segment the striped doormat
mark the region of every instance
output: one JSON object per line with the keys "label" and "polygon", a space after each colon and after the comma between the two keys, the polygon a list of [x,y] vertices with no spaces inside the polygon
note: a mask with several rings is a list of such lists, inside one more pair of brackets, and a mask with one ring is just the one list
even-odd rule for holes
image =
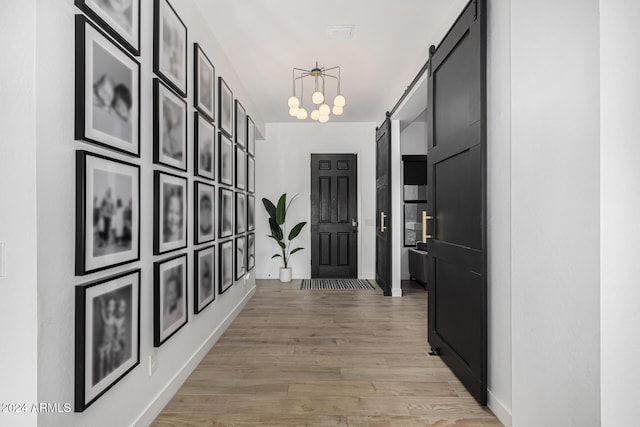
{"label": "striped doormat", "polygon": [[368,280],[354,279],[303,279],[300,288],[302,290],[353,290],[376,289]]}

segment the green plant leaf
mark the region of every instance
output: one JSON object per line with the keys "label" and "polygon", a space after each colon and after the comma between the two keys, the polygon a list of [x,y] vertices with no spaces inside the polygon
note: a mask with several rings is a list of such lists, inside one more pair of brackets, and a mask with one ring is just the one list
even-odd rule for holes
{"label": "green plant leaf", "polygon": [[270,258],[273,259],[278,257],[282,257],[283,256],[279,254],[275,254]]}
{"label": "green plant leaf", "polygon": [[272,234],[277,240],[281,240],[284,238],[284,234],[282,228],[276,222],[274,218],[269,218],[269,222],[272,233]]}
{"label": "green plant leaf", "polygon": [[283,225],[285,221],[286,215],[286,193],[284,193],[280,198],[278,201],[276,211],[276,218],[275,218],[278,225]]}
{"label": "green plant leaf", "polygon": [[287,239],[292,240],[297,237],[303,228],[306,224],[306,222],[300,222],[292,228]]}
{"label": "green plant leaf", "polygon": [[271,218],[275,218],[276,214],[276,208],[274,204],[269,200],[266,198],[262,198],[262,201],[264,205],[266,210]]}
{"label": "green plant leaf", "polygon": [[301,247],[293,249],[290,253],[290,255],[295,254],[295,253],[300,251],[303,250],[304,250],[304,248]]}
{"label": "green plant leaf", "polygon": [[298,195],[299,194],[297,194],[292,197],[287,205],[285,212],[285,216],[287,212],[288,212],[289,208],[290,207],[292,203]]}
{"label": "green plant leaf", "polygon": [[276,238],[275,236],[271,235],[267,237],[269,237],[271,238],[278,243],[278,244],[283,250],[287,247],[286,246],[281,240]]}

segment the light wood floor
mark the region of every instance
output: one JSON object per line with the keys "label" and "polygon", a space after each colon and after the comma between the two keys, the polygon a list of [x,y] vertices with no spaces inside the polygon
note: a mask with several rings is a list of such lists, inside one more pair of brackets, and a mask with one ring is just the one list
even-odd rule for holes
{"label": "light wood floor", "polygon": [[153,426],[376,426],[501,426],[499,422],[489,410],[478,405],[438,357],[427,356],[426,339],[426,293],[420,286],[404,286],[406,295],[400,298],[383,297],[381,291],[333,291],[299,290],[300,280],[287,284],[271,280],[259,280],[255,295],[155,421]]}

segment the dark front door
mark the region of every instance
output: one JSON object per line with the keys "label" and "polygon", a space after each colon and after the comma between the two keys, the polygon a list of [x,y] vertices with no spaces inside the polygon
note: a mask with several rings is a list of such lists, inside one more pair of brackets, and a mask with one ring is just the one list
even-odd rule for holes
{"label": "dark front door", "polygon": [[391,228],[391,126],[388,114],[386,119],[381,126],[377,128],[376,133],[376,281],[383,291],[385,296],[391,295],[391,275],[392,271],[391,258],[392,251]]}
{"label": "dark front door", "polygon": [[486,107],[485,54],[486,48],[484,0],[471,1],[437,49],[431,48],[428,82],[428,190],[427,245],[429,262],[428,297],[428,341],[479,403],[485,405],[487,400],[487,332],[486,251],[487,245],[486,222]]}
{"label": "dark front door", "polygon": [[358,236],[357,197],[357,156],[353,154],[311,154],[311,272],[312,278],[357,278],[357,240]]}

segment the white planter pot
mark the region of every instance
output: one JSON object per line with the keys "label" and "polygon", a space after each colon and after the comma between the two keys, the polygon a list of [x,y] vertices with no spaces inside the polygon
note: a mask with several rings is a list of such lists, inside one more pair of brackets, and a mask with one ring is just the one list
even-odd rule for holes
{"label": "white planter pot", "polygon": [[289,266],[289,268],[280,268],[279,275],[279,280],[284,283],[291,282],[292,278],[292,270]]}

